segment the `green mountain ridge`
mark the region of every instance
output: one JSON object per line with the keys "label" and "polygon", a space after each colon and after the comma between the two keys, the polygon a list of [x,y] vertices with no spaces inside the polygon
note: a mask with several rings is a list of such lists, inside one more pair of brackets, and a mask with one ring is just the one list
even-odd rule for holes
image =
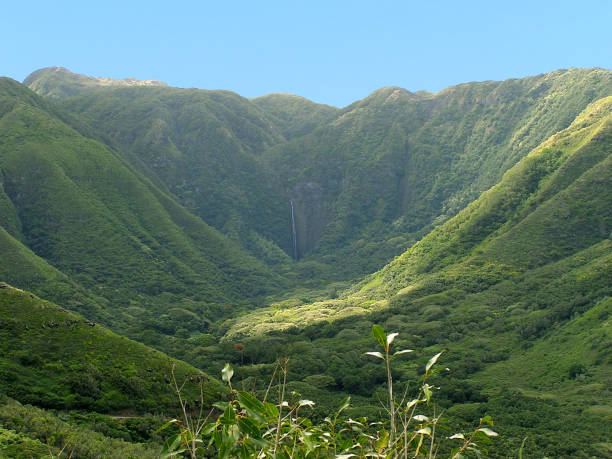
{"label": "green mountain ridge", "polygon": [[[47,457],[51,454],[71,454],[76,457],[93,457],[124,458],[159,457],[160,445],[136,443],[149,439],[162,423],[162,417],[152,418],[153,413],[174,416],[180,412],[172,379],[173,375],[182,386],[182,396],[192,400],[200,398],[199,380],[203,382],[204,403],[208,406],[225,397],[226,389],[219,383],[192,366],[116,334],[103,327],[25,291],[0,282],[0,457],[15,458]],[[114,417],[102,416],[92,412],[123,415]],[[79,414],[67,415],[65,410],[79,410]]]}
{"label": "green mountain ridge", "polygon": [[299,96],[276,93],[251,99],[251,101],[263,111],[268,117],[272,119],[274,125],[287,140],[305,135],[320,126],[332,121],[338,116],[339,108],[321,104],[317,104]]}
{"label": "green mountain ridge", "polygon": [[[149,383],[147,367],[162,382],[164,352],[194,365],[185,370],[217,375],[227,361],[234,366],[236,383],[264,395],[279,356],[290,357],[287,390],[316,401],[312,419],[323,420],[347,394],[354,398],[346,416],[380,419],[385,380],[380,363],[364,354],[373,349],[372,324],[398,334],[395,345],[416,350],[392,365],[398,392],[419,378],[430,356],[443,351],[440,362],[449,369],[431,380],[439,407],[447,412],[451,429],[470,429],[484,414],[492,415],[499,435],[490,451],[490,457],[514,457],[525,437],[527,457],[607,457],[611,449],[612,373],[610,319],[612,315],[612,72],[600,69],[568,69],[518,80],[461,84],[433,94],[388,87],[342,109],[316,104],[296,96],[276,94],[249,100],[231,92],[144,86],[111,87],[60,71],[43,69],[27,79],[29,86],[56,101],[44,99],[11,79],[0,79],[0,280],[30,291],[67,309],[4,285],[0,289],[2,390],[15,399],[48,407],[111,412],[137,405],[141,411],[155,410],[154,391],[171,407],[166,385]],[[35,434],[7,432],[5,411],[11,403],[0,409],[0,440]],[[94,320],[159,350],[152,350],[86,321]],[[100,397],[85,400],[86,384],[97,386]],[[211,399],[224,397],[219,385],[210,379]],[[53,374],[53,363],[60,359],[74,362]],[[132,385],[141,389],[131,401]],[[300,260],[292,260],[294,243]]]}
{"label": "green mountain ridge", "polygon": [[59,67],[49,67],[34,72],[27,77],[23,83],[30,87],[38,93],[50,99],[58,99],[111,86],[167,86],[166,83],[156,80],[138,80],[130,78],[120,80],[107,78],[96,78],[74,73],[65,68]]}
{"label": "green mountain ridge", "polygon": [[[111,138],[128,161],[146,163],[151,180],[161,180],[181,203],[269,264],[284,264],[295,254],[290,210],[293,205],[298,257],[308,259],[321,276],[338,280],[353,279],[378,269],[500,180],[504,172],[549,136],[566,127],[591,102],[612,92],[611,72],[600,69],[571,69],[516,80],[462,84],[433,94],[412,92],[396,87],[383,88],[341,110],[325,106],[294,96],[274,94],[250,100],[222,91],[184,90],[173,88],[111,88],[62,99],[61,107],[74,113]],[[38,79],[33,76],[26,81],[34,88]],[[237,172],[228,177],[228,167]]]}
{"label": "green mountain ridge", "polygon": [[[358,310],[364,315],[370,306],[384,307],[396,299],[435,294],[458,286],[466,292],[476,292],[513,276],[522,276],[530,270],[557,261],[609,238],[612,221],[609,170],[611,166],[609,146],[612,141],[612,96],[591,104],[567,129],[556,134],[534,150],[504,175],[503,180],[482,195],[456,216],[437,228],[382,269],[356,284],[339,299],[318,304],[342,315],[353,314],[362,302],[364,306]],[[305,324],[309,319],[306,309],[317,311],[317,304],[301,306],[303,312],[292,312],[290,307],[283,313]],[[247,315],[240,319],[238,323],[263,322]],[[296,325],[294,321],[285,322],[279,316],[277,322],[281,327]],[[267,309],[253,312],[255,316],[268,314]],[[283,315],[282,311],[276,311],[276,316]]]}
{"label": "green mountain ridge", "polygon": [[[244,253],[232,242],[183,208],[134,169],[113,150],[97,141],[84,136],[46,110],[44,103],[33,105],[28,101],[35,95],[21,86],[20,93],[12,97],[13,107],[0,118],[0,169],[2,173],[4,211],[2,217],[9,231],[38,256],[91,293],[97,300],[101,316],[91,309],[84,310],[73,304],[74,309],[123,330],[147,317],[157,317],[174,302],[175,296],[191,299],[191,306],[199,317],[192,327],[206,327],[211,303],[241,300],[261,294],[281,279],[260,262]],[[2,269],[12,283],[39,293],[37,279],[49,279],[50,273],[20,278],[23,265],[18,264],[3,264]],[[33,257],[17,246],[17,241],[4,235],[3,240],[19,254],[15,261]],[[0,82],[10,95],[20,85],[5,78]],[[30,259],[28,267],[40,266],[40,260]],[[64,300],[47,289],[51,299]]]}
{"label": "green mountain ridge", "polygon": [[[310,304],[277,303],[224,324],[224,341],[243,343],[248,361],[266,362],[271,347],[297,358],[290,378],[304,395],[317,392],[312,373],[329,376],[326,385],[330,392],[376,393],[379,382],[374,364],[363,355],[372,348],[367,334],[373,322],[400,334],[396,339],[399,347],[418,350],[413,360],[397,364],[394,380],[415,380],[425,357],[446,349],[444,364],[451,369],[449,376],[436,380],[449,415],[472,423],[485,414],[493,415],[503,438],[490,456],[510,458],[526,435],[530,438],[527,451],[536,457],[606,457],[609,446],[612,399],[612,363],[609,352],[612,341],[609,325],[612,314],[612,243],[609,236],[612,228],[612,96],[591,103],[569,127],[542,143],[505,174],[501,182],[382,269],[336,299]],[[256,366],[246,368],[247,374],[258,377]],[[373,402],[362,407],[361,412],[371,409]]]}
{"label": "green mountain ridge", "polygon": [[246,99],[227,91],[186,90],[171,88],[125,88],[87,94],[75,99],[71,98],[61,103],[65,108],[89,120],[90,124],[110,137],[132,163],[139,161],[175,195],[184,206],[271,265],[290,260],[276,245],[289,249],[289,207],[275,179],[257,162],[257,156],[269,146],[284,140],[282,134],[272,126],[257,107]]}
{"label": "green mountain ridge", "polygon": [[280,173],[296,207],[296,219],[302,254],[313,253],[312,258],[334,265],[341,271],[350,270],[353,264],[363,266],[363,259],[372,272],[406,249],[437,225],[453,216],[481,193],[499,181],[505,172],[546,138],[567,127],[590,102],[611,94],[612,81],[610,71],[573,69],[519,80],[466,84],[446,89],[437,94],[417,96],[399,88],[384,88],[344,109],[335,121],[306,136],[268,150],[265,157]]}

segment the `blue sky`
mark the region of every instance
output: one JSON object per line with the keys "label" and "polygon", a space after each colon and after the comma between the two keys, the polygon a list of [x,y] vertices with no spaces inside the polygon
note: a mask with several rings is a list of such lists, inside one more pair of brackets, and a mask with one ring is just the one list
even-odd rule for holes
{"label": "blue sky", "polygon": [[355,0],[351,1],[193,1],[155,2],[105,0],[101,1],[45,1],[3,2],[0,14],[0,74],[22,81],[31,71],[48,66],[64,66],[75,72],[94,76],[120,78],[159,79],[173,86],[233,90],[246,97],[254,97],[274,92],[297,94],[319,102],[343,107],[381,87],[395,85],[414,91],[422,89],[431,91],[468,81],[499,80],[538,74],[561,68],[580,67],[612,68],[612,0],[453,1],[432,0],[420,1]]}

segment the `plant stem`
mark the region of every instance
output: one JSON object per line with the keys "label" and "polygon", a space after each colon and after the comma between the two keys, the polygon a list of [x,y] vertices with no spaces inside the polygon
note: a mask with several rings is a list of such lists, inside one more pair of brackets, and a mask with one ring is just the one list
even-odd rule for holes
{"label": "plant stem", "polygon": [[393,396],[393,387],[388,348],[385,350],[386,356],[385,361],[386,367],[388,384],[390,416],[390,430],[389,441],[388,445],[390,449],[394,443],[396,434],[395,406]]}

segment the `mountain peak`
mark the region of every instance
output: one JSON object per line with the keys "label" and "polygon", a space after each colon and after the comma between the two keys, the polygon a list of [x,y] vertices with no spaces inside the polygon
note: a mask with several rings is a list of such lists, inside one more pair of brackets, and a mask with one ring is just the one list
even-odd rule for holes
{"label": "mountain peak", "polygon": [[387,86],[379,89],[373,92],[368,98],[384,99],[384,103],[390,103],[395,101],[402,97],[414,98],[418,98],[415,94],[403,88],[396,86]]}
{"label": "mountain peak", "polygon": [[106,87],[160,86],[169,86],[165,83],[158,80],[140,80],[133,78],[117,79],[92,77],[72,72],[68,69],[63,67],[49,67],[37,70],[30,74],[22,83],[41,95],[55,99],[59,99]]}

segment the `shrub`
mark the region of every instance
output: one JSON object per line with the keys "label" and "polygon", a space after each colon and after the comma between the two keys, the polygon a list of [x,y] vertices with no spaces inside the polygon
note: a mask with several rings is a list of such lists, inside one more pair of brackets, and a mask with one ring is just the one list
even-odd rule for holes
{"label": "shrub", "polygon": [[[421,383],[414,398],[404,396],[399,400],[394,394],[391,364],[394,359],[413,350],[405,349],[391,353],[391,347],[398,333],[386,334],[381,327],[374,325],[371,331],[383,350],[365,353],[384,362],[387,384],[388,422],[384,425],[379,422],[370,422],[367,418],[345,419],[343,414],[350,408],[350,397],[345,399],[333,415],[326,417],[322,423],[317,424],[307,415],[314,402],[300,397],[297,392],[287,390],[288,358],[277,362],[269,387],[262,400],[247,392],[233,389],[231,380],[235,371],[227,363],[222,371],[222,379],[230,386],[231,400],[214,404],[221,414],[214,420],[208,423],[212,411],[205,416],[201,408],[195,417],[190,414],[187,403],[183,401],[179,384],[173,379],[182,410],[182,420],[172,419],[159,430],[178,425],[180,431],[166,441],[163,454],[168,457],[186,454],[192,458],[214,456],[223,458],[236,457],[280,458],[307,457],[325,458],[376,457],[433,457],[437,455],[440,442],[436,435],[442,417],[433,400],[438,388],[428,383],[429,378],[443,369],[434,368],[443,352],[439,352],[427,362]],[[447,438],[460,444],[451,453],[453,458],[460,458],[472,451],[479,455],[483,445],[491,444],[490,438],[499,435],[488,427],[493,425],[491,418],[485,415],[470,434],[457,433]],[[268,401],[274,381],[278,403]]]}

